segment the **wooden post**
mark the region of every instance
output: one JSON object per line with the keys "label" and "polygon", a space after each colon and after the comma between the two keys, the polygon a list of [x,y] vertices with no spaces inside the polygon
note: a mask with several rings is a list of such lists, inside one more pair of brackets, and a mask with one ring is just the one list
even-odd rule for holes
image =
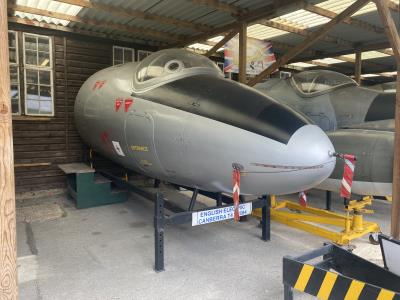
{"label": "wooden post", "polygon": [[357,50],[355,57],[355,81],[359,84],[361,84],[361,80],[362,64],[362,52],[358,51]]}
{"label": "wooden post", "polygon": [[247,23],[243,22],[239,24],[239,82],[244,83],[246,83],[247,79],[246,78],[246,68],[247,48]]}
{"label": "wooden post", "polygon": [[16,227],[15,204],[14,176],[13,155],[12,124],[11,114],[10,91],[9,59],[8,46],[7,1],[3,0],[0,3],[0,100],[0,299],[8,300],[9,299],[17,299],[17,283],[16,254]]}
{"label": "wooden post", "polygon": [[394,22],[390,13],[388,0],[375,0],[375,3],[386,33],[393,50],[396,59],[398,72],[397,73],[395,120],[395,134],[394,151],[393,174],[392,208],[391,219],[391,236],[397,239],[400,239],[400,170],[400,74],[400,38]]}
{"label": "wooden post", "polygon": [[235,29],[230,32],[220,41],[216,44],[209,50],[204,54],[205,56],[209,57],[216,52],[217,50],[223,46],[237,34],[238,30],[236,29]]}
{"label": "wooden post", "polygon": [[339,14],[333,19],[311,34],[301,43],[294,47],[281,57],[274,63],[255,77],[248,82],[248,86],[253,86],[258,83],[264,78],[269,75],[283,65],[316,42],[322,37],[326,35],[329,30],[339,23],[346,19],[367,4],[371,0],[358,0],[346,9]]}

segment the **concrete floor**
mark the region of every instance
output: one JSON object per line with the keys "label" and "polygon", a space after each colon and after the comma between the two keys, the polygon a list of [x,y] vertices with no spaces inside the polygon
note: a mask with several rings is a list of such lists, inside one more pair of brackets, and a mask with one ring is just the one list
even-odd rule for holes
{"label": "concrete floor", "polygon": [[[43,216],[29,217],[29,201],[25,201],[23,207],[18,208],[18,255],[20,299],[71,299],[282,299],[282,255],[296,255],[321,246],[324,239],[272,222],[272,239],[269,243],[260,240],[261,229],[257,226],[259,221],[251,216],[247,222],[237,223],[230,221],[194,227],[190,224],[167,227],[165,235],[165,272],[157,273],[153,271],[154,256],[153,243],[153,203],[134,195],[125,203],[80,210],[76,210],[71,202],[62,194],[44,197],[32,205],[42,204]],[[390,204],[378,200],[373,207],[377,212],[368,219],[379,221],[385,233],[388,229],[390,217]],[[361,255],[381,264],[379,246],[373,246],[364,238],[354,243]],[[180,204],[187,208],[189,201],[187,193],[178,193],[168,190],[165,195],[170,199],[178,199]],[[310,204],[322,206],[324,193],[313,191],[309,197]],[[199,203],[215,203],[202,196]],[[336,198],[334,208],[341,208],[340,201]],[[295,299],[311,299],[303,295]]]}

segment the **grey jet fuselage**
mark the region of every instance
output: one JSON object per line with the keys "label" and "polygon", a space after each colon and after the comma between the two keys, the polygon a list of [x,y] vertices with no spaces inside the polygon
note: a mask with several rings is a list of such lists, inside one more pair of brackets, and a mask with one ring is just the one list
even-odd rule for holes
{"label": "grey jet fuselage", "polygon": [[[391,195],[392,183],[393,146],[394,140],[394,115],[395,93],[383,93],[358,86],[355,82],[345,75],[330,71],[316,70],[299,73],[288,79],[271,79],[255,86],[257,90],[293,108],[302,113],[327,132],[337,152],[354,154],[358,158],[352,192],[362,195],[377,195],[382,196]],[[331,176],[321,184],[319,188],[338,192],[343,172],[343,162],[339,160]]]}
{"label": "grey jet fuselage", "polygon": [[183,50],[170,49],[160,51],[149,56],[140,63],[129,63],[112,67],[99,71],[88,79],[79,91],[75,105],[75,121],[81,137],[91,148],[120,164],[150,177],[161,179],[180,185],[216,192],[232,192],[232,166],[239,166],[241,170],[241,193],[255,195],[292,193],[308,189],[320,183],[330,175],[335,165],[335,159],[331,155],[334,149],[328,137],[318,126],[309,124],[308,120],[287,106],[282,105],[254,90],[238,83],[225,79],[215,64],[206,58]]}

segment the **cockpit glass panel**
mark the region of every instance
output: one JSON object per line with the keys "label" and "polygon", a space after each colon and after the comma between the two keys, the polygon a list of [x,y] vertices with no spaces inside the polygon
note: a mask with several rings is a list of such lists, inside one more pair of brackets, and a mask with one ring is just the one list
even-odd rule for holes
{"label": "cockpit glass panel", "polygon": [[294,85],[301,93],[308,94],[319,93],[328,91],[333,89],[336,87],[346,85],[358,85],[355,81],[343,74],[331,71],[323,70],[318,70],[314,71],[306,71],[296,74],[292,77],[292,81]]}
{"label": "cockpit glass panel", "polygon": [[136,82],[138,85],[146,83],[146,86],[151,83],[156,85],[164,81],[168,81],[172,79],[186,74],[209,73],[221,76],[221,71],[216,65],[216,64],[206,57],[181,49],[168,49],[159,51],[148,56],[139,64],[136,74]]}

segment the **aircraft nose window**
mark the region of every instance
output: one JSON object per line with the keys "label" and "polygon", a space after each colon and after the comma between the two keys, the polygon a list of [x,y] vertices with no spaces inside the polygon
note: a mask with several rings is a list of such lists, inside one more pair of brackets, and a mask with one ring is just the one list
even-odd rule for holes
{"label": "aircraft nose window", "polygon": [[217,76],[222,76],[222,73],[215,63],[206,57],[183,49],[167,49],[151,54],[141,61],[136,70],[136,74],[134,82],[134,88],[137,90],[148,89],[173,80],[186,76],[200,74],[209,74]]}
{"label": "aircraft nose window", "polygon": [[307,71],[301,72],[297,74],[292,77],[292,81],[294,85],[301,93],[306,94],[310,94],[326,92],[331,90],[339,86],[350,85],[357,85],[356,82],[347,76],[336,72],[324,70],[319,70],[317,71]]}

